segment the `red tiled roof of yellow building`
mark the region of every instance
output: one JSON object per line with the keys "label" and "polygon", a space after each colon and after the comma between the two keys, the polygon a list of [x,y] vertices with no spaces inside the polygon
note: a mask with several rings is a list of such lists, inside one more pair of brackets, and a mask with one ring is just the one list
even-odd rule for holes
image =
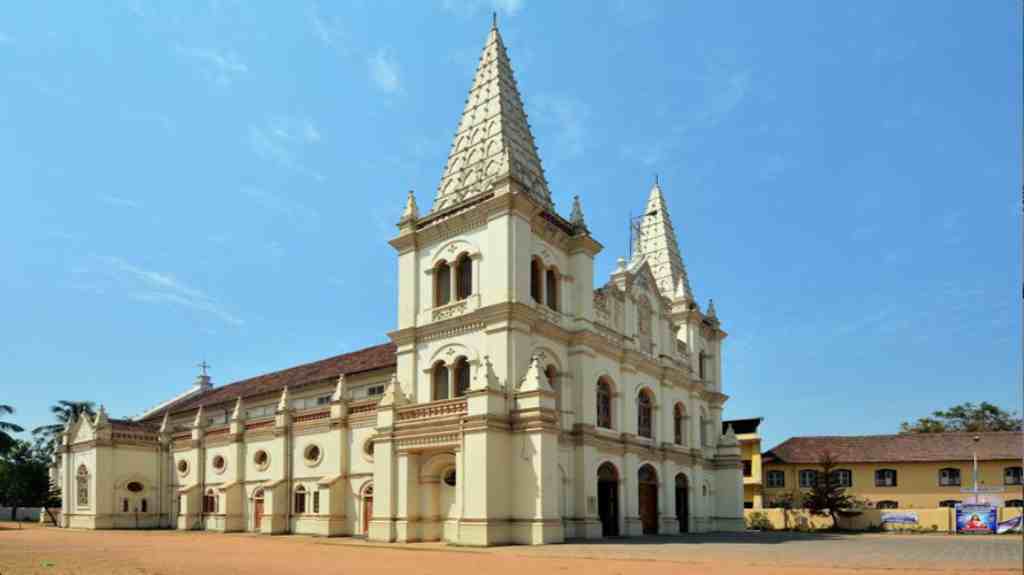
{"label": "red tiled roof of yellow building", "polygon": [[[998,432],[958,433],[926,433],[860,436],[833,436],[795,437],[787,440],[765,453],[764,458],[765,463],[817,463],[827,450],[838,462],[847,463],[866,462],[920,462],[943,461],[971,461],[976,450],[979,460],[991,460],[1020,459],[1024,456],[1024,432]],[[980,437],[977,446],[972,439],[976,436]]]}

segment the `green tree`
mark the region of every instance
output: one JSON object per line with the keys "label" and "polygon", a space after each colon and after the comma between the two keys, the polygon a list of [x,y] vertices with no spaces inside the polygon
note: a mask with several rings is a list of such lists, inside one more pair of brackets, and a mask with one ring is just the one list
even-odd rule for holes
{"label": "green tree", "polygon": [[28,442],[18,440],[11,449],[0,458],[0,505],[12,507],[11,518],[15,519],[18,508],[48,506],[53,504],[53,495],[48,474],[48,463],[45,457],[34,450]]}
{"label": "green tree", "polygon": [[[15,445],[16,441],[11,434],[15,433],[22,432],[23,428],[15,424],[6,421],[0,420],[0,455],[6,452]],[[4,404],[0,404],[0,416],[5,415],[13,415],[15,411],[12,406]]]}
{"label": "green tree", "polygon": [[829,515],[833,520],[833,528],[839,528],[838,515],[853,513],[858,503],[853,497],[846,493],[846,488],[841,481],[834,456],[826,450],[820,457],[818,463],[820,469],[816,481],[804,498],[804,506],[814,515]]}
{"label": "green tree", "polygon": [[95,404],[90,401],[76,401],[60,400],[49,409],[55,417],[56,423],[38,427],[32,430],[37,442],[37,450],[44,456],[50,459],[57,452],[57,439],[69,421],[75,421],[82,413],[90,417],[95,416]]}
{"label": "green tree", "polygon": [[1007,412],[995,405],[985,402],[976,405],[968,402],[950,408],[944,411],[936,411],[929,417],[924,417],[912,422],[902,422],[901,427],[901,433],[975,432],[996,431],[1021,431],[1024,427],[1024,420],[1014,412]]}

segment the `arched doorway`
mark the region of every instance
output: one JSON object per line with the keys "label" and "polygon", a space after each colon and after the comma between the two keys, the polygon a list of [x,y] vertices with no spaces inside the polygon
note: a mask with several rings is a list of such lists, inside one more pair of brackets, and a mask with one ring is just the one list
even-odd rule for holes
{"label": "arched doorway", "polygon": [[264,512],[264,492],[263,488],[258,488],[253,495],[253,529],[258,532],[261,528],[262,519]]}
{"label": "arched doorway", "polygon": [[642,527],[644,534],[656,534],[658,530],[658,480],[656,472],[650,464],[642,465],[638,472],[639,510]]}
{"label": "arched doorway", "polygon": [[678,519],[680,533],[688,533],[688,517],[689,513],[688,496],[688,481],[687,476],[683,473],[679,473],[675,479],[676,515]]}
{"label": "arched doorway", "polygon": [[363,535],[368,536],[369,526],[373,511],[373,486],[372,483],[364,488],[362,498],[362,521]]}
{"label": "arched doorway", "polygon": [[619,478],[617,470],[611,462],[605,462],[598,469],[598,510],[602,528],[602,536],[606,537],[619,535],[618,496],[618,488]]}

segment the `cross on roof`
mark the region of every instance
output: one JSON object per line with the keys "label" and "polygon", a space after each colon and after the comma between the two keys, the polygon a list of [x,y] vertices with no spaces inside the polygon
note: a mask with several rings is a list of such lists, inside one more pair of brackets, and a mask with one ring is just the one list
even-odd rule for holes
{"label": "cross on roof", "polygon": [[203,376],[207,376],[207,371],[209,367],[211,367],[205,360],[198,364],[196,365],[201,368]]}

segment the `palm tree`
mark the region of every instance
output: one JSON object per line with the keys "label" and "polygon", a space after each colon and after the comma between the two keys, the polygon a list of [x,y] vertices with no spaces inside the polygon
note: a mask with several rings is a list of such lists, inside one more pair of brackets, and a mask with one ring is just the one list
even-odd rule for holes
{"label": "palm tree", "polygon": [[58,436],[64,429],[68,422],[75,421],[83,414],[91,417],[95,415],[95,404],[90,401],[76,401],[61,400],[49,408],[58,423],[36,427],[32,432],[43,451],[49,456],[53,455],[56,450]]}
{"label": "palm tree", "polygon": [[[0,453],[4,452],[14,445],[15,439],[9,434],[14,433],[22,432],[23,428],[15,424],[0,420]],[[0,404],[0,415],[5,415],[14,414],[15,410],[12,406],[4,404]]]}

